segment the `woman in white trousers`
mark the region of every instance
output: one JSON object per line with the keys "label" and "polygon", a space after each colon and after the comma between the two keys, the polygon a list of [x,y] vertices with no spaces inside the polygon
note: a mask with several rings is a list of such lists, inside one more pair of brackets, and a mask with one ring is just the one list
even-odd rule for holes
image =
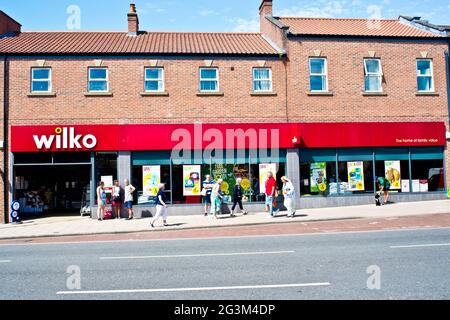
{"label": "woman in white trousers", "polygon": [[293,185],[291,181],[285,176],[284,175],[281,179],[283,183],[284,207],[285,205],[286,209],[287,207],[288,213],[287,217],[289,218],[294,217],[295,213],[295,190]]}
{"label": "woman in white trousers", "polygon": [[158,186],[159,190],[157,194],[156,205],[156,213],[154,217],[151,222],[151,227],[154,228],[154,223],[160,219],[162,216],[163,220],[164,226],[168,226],[167,221],[167,203],[166,205],[167,200],[164,192],[165,186],[164,184],[159,184]]}

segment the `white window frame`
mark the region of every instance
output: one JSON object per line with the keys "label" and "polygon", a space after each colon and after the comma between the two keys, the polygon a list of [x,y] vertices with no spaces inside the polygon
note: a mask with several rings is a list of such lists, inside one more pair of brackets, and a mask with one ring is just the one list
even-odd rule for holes
{"label": "white window frame", "polygon": [[[253,80],[252,84],[252,88],[254,92],[273,92],[272,70],[271,68],[263,67],[254,67],[252,70]],[[258,81],[268,81],[270,82],[270,86],[269,90],[255,90],[255,82]],[[269,78],[259,79],[255,79],[255,71],[258,70],[268,70],[269,72]]]}
{"label": "white window frame", "polygon": [[[52,68],[46,67],[35,67],[31,68],[31,92],[36,93],[47,93],[52,92]],[[34,79],[34,70],[49,70],[49,77],[46,79]],[[33,90],[33,83],[35,82],[47,82],[49,83],[49,87],[47,91],[35,90]]]}
{"label": "white window frame", "polygon": [[[417,91],[422,93],[423,92],[435,92],[434,73],[433,59],[416,59],[416,75],[417,87]],[[421,77],[431,77],[431,86],[430,90],[419,90],[418,81],[418,79]],[[419,70],[418,65],[419,61],[429,61],[430,63],[430,70],[431,74],[429,75],[423,75],[419,74]]]}
{"label": "white window frame", "polygon": [[[109,92],[110,87],[109,82],[109,71],[108,67],[89,67],[88,70],[88,92],[96,93],[98,92],[100,93]],[[91,73],[90,75],[91,70],[106,70],[106,78],[104,79],[91,79]],[[103,82],[106,81],[107,85],[107,86],[106,90],[91,90],[90,87],[90,83],[93,82]]]}
{"label": "white window frame", "polygon": [[[165,71],[163,67],[145,67],[144,70],[144,91],[147,92],[164,92],[165,90]],[[161,89],[153,90],[147,90],[146,86],[146,82],[151,82],[149,81],[159,82],[157,83],[161,82],[162,84]],[[147,78],[147,70],[161,70],[161,78],[153,79],[155,78]],[[158,87],[159,89],[159,84]]]}
{"label": "white window frame", "polygon": [[[381,59],[377,58],[365,58],[364,61],[364,72],[365,70],[364,79],[364,88],[365,92],[383,92],[383,72]],[[378,90],[366,90],[365,85],[366,77],[372,77],[375,76],[379,78],[380,84],[380,89]],[[373,61],[371,60],[378,61],[379,63],[379,73],[369,73],[368,71],[366,62],[369,61]]]}
{"label": "white window frame", "polygon": [[[312,57],[310,58],[309,59],[309,77],[310,91],[313,92],[328,92],[328,69],[327,58],[323,57]],[[322,90],[312,90],[311,87],[311,77],[313,76],[324,76],[325,78],[325,88]],[[313,73],[312,70],[311,64],[312,60],[323,60],[324,62],[324,73]]]}
{"label": "white window frame", "polygon": [[[215,67],[202,67],[200,68],[199,69],[199,91],[202,92],[219,92],[220,90],[219,72],[219,68]],[[211,81],[215,81],[217,82],[217,86],[216,90],[202,90],[201,85],[202,81],[206,81],[210,82]],[[216,78],[207,78],[203,79],[201,75],[202,75],[202,70],[215,70],[216,72]]]}

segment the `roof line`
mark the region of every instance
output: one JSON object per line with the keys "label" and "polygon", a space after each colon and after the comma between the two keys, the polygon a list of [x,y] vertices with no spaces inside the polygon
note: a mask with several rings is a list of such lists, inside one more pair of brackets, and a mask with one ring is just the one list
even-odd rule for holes
{"label": "roof line", "polygon": [[[366,18],[343,18],[337,17],[339,18],[331,17],[316,17],[298,16],[274,16],[275,19],[301,19],[320,20],[356,20],[363,21],[372,20],[374,19]],[[382,18],[378,19],[378,18],[375,20],[382,21],[398,21],[398,19],[394,19]]]}
{"label": "roof line", "polygon": [[[138,35],[143,34],[153,34],[157,33],[168,34],[209,34],[214,35],[218,34],[233,35],[261,35],[261,32],[213,32],[191,31],[141,31]],[[69,31],[65,30],[52,30],[48,31],[44,30],[28,30],[30,31],[25,30],[20,33],[68,33],[66,34],[73,33],[98,33],[121,34],[129,34],[125,31],[108,31],[86,30],[73,30]]]}

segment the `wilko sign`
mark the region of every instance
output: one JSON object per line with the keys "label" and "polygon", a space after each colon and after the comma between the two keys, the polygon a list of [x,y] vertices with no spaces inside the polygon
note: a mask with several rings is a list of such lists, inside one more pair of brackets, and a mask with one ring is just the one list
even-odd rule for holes
{"label": "wilko sign", "polygon": [[32,135],[37,149],[40,150],[44,149],[48,150],[57,149],[57,150],[66,149],[70,150],[77,149],[93,149],[97,144],[97,139],[94,135],[90,134],[84,135],[80,134],[76,134],[74,127],[58,127],[54,129],[54,134],[48,135]]}
{"label": "wilko sign", "polygon": [[226,150],[239,149],[259,149],[320,148],[388,147],[423,146],[445,146],[445,122],[391,122],[381,123],[367,122],[365,123],[231,123],[213,124],[209,123],[200,125],[192,124],[171,124],[81,125],[59,126],[52,125],[34,126],[11,126],[11,153],[30,152],[107,151],[145,151],[186,149],[197,150],[222,149]]}

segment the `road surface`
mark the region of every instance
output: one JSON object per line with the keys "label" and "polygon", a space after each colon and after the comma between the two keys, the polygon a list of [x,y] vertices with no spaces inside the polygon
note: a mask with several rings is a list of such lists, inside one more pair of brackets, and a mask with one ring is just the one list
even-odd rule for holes
{"label": "road surface", "polygon": [[208,299],[401,299],[450,299],[450,228],[376,231],[268,236],[202,238],[128,241],[118,241],[29,244],[0,244],[0,299],[86,299],[90,300],[129,299]]}

